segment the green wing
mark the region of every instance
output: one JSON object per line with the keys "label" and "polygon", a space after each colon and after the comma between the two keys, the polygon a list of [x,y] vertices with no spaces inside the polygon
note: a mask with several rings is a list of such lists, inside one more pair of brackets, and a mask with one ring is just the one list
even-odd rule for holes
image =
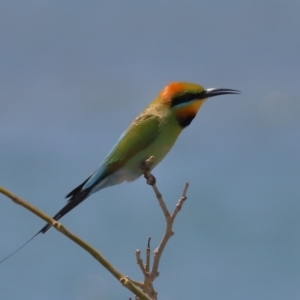
{"label": "green wing", "polygon": [[121,166],[127,161],[135,155],[149,146],[154,142],[160,133],[160,121],[159,117],[151,115],[145,115],[137,118],[122,135],[117,143],[104,161],[105,166],[112,165],[113,169]]}
{"label": "green wing", "polygon": [[136,119],[122,135],[119,140],[108,155],[104,161],[94,173],[84,182],[67,195],[67,197],[75,197],[80,191],[89,189],[90,190],[105,178],[119,168],[120,168],[132,157],[152,144],[160,134],[160,121],[159,117],[151,115],[142,115]]}

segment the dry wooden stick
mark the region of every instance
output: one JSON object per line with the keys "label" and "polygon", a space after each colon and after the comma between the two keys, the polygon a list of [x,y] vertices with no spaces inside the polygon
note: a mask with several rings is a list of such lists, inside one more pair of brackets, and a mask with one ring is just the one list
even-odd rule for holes
{"label": "dry wooden stick", "polygon": [[146,262],[145,266],[140,256],[140,251],[136,249],[136,254],[137,262],[142,272],[145,280],[138,285],[153,299],[156,300],[157,298],[157,293],[154,289],[153,284],[154,281],[159,275],[158,269],[161,257],[167,243],[172,235],[174,235],[173,228],[173,224],[176,217],[178,213],[181,209],[187,197],[186,195],[189,186],[186,182],[183,190],[182,195],[175,207],[171,215],[166,206],[161,193],[159,191],[156,185],[156,181],[155,177],[151,174],[150,170],[155,158],[152,156],[141,164],[141,168],[144,173],[144,176],[146,179],[147,184],[151,185],[161,208],[165,217],[166,222],[166,226],[164,235],[158,247],[154,251],[154,258],[151,270],[150,272],[150,238],[148,239],[148,243],[146,253]]}
{"label": "dry wooden stick", "polygon": [[17,204],[22,206],[53,226],[57,230],[63,234],[85,250],[91,255],[119,281],[122,285],[128,289],[140,299],[145,300],[153,300],[143,292],[134,282],[124,275],[113,266],[109,261],[105,259],[101,253],[67,229],[60,223],[54,220],[46,214],[41,211],[21,198],[15,195],[9,191],[4,188],[0,186],[0,193],[1,193],[9,198]]}

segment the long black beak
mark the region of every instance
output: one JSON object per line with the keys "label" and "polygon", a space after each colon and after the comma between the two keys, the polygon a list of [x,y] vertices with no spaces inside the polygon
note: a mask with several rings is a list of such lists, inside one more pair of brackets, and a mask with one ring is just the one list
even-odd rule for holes
{"label": "long black beak", "polygon": [[232,89],[220,88],[208,88],[210,89],[206,89],[204,92],[203,98],[207,98],[216,96],[220,95],[231,94],[240,94],[241,92],[242,91]]}

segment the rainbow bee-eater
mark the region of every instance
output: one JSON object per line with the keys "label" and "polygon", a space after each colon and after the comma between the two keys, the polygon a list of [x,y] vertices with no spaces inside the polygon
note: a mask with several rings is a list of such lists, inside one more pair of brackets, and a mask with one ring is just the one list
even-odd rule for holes
{"label": "rainbow bee-eater", "polygon": [[[166,86],[150,104],[146,108],[129,126],[121,136],[115,145],[101,164],[89,177],[67,195],[68,201],[66,205],[52,218],[58,220],[87,198],[92,194],[104,188],[122,183],[124,181],[130,182],[136,180],[144,173],[140,165],[151,156],[155,157],[151,166],[151,170],[162,160],[173,146],[183,129],[190,125],[202,105],[208,98],[221,95],[230,94],[236,94],[241,93],[237,90],[222,88],[216,88],[204,89],[201,85],[184,82],[173,82]],[[47,224],[25,244],[14,252],[10,256],[27,244],[31,240],[40,233],[44,233],[52,226]]]}

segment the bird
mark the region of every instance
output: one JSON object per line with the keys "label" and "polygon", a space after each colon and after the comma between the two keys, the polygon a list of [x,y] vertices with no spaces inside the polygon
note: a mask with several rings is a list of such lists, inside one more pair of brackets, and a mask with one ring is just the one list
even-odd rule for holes
{"label": "bird", "polygon": [[[186,82],[172,82],[164,87],[154,100],[133,121],[120,137],[117,142],[97,169],[86,179],[69,193],[66,196],[67,204],[52,217],[57,221],[77,206],[91,195],[104,188],[116,185],[125,181],[132,182],[144,174],[141,164],[150,157],[154,158],[150,166],[150,172],[165,157],[173,146],[183,129],[189,126],[197,114],[203,103],[209,98],[221,95],[236,94],[240,94],[239,90],[224,88],[210,88],[206,89],[202,86],[198,84]],[[27,244],[40,233],[44,234],[51,228],[52,224],[47,224],[24,244],[4,259],[0,261],[0,263],[13,255]]]}

